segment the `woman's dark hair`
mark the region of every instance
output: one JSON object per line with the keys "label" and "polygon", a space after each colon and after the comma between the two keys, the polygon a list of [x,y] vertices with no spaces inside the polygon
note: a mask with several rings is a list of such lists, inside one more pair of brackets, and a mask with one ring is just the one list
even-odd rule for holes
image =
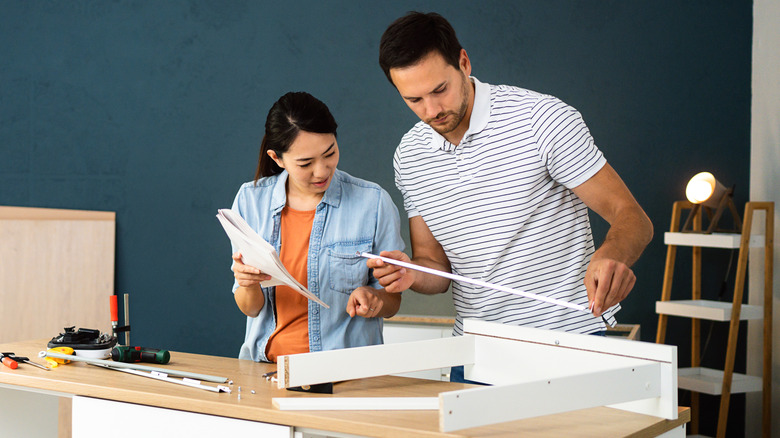
{"label": "woman's dark hair", "polygon": [[395,20],[386,30],[380,39],[379,63],[391,85],[390,68],[402,68],[414,65],[431,52],[435,51],[441,54],[447,63],[458,69],[461,47],[453,28],[447,20],[437,13],[409,12],[405,15]]}
{"label": "woman's dark hair", "polygon": [[277,100],[270,109],[265,124],[265,133],[261,143],[259,160],[255,178],[255,183],[262,177],[278,175],[282,170],[270,156],[269,158],[267,151],[272,150],[280,157],[287,151],[301,131],[315,133],[336,135],[337,123],[326,105],[322,102],[308,93],[304,92],[289,92]]}

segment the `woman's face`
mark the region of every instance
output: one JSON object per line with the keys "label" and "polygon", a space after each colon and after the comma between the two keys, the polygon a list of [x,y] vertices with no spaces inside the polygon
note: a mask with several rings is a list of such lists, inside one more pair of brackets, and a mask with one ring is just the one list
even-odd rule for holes
{"label": "woman's face", "polygon": [[280,158],[274,151],[268,150],[269,156],[282,168],[288,171],[288,190],[300,196],[316,196],[321,197],[330,185],[331,181],[339,160],[339,151],[337,142],[334,134],[323,134],[301,131],[297,136],[287,151]]}

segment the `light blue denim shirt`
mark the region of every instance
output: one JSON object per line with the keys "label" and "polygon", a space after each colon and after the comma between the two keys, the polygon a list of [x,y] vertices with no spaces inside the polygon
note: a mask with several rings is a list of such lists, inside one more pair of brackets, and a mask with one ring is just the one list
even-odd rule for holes
{"label": "light blue denim shirt", "polygon": [[[350,317],[346,310],[349,295],[358,287],[368,285],[377,288],[382,288],[367,268],[365,259],[355,255],[359,251],[375,253],[386,250],[404,250],[404,243],[401,238],[399,213],[387,192],[377,184],[356,178],[337,169],[330,185],[316,209],[309,244],[307,271],[309,291],[329,305],[329,310],[310,300],[308,306],[309,351],[318,351],[379,344],[383,342],[382,332],[383,318]],[[259,235],[280,251],[280,231],[281,213],[286,203],[286,191],[287,172],[242,184],[232,206]],[[256,361],[269,361],[265,353],[268,340],[276,327],[275,302],[275,287],[262,288],[266,303],[256,318],[248,317],[244,342],[238,358]],[[234,281],[233,292],[239,287]]]}

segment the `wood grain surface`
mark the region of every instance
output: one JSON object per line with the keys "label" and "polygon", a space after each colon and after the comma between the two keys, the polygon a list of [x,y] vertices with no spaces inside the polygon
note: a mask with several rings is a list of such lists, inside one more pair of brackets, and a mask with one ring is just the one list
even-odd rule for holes
{"label": "wood grain surface", "polygon": [[[275,370],[275,365],[221,357],[172,352],[170,363],[163,367],[225,377],[233,381],[231,393],[216,393],[141,377],[75,362],[46,371],[22,363],[15,371],[0,365],[0,384],[53,392],[65,396],[78,395],[214,415],[373,437],[413,436],[418,437],[589,437],[649,437],[658,435],[687,422],[691,416],[688,408],[680,408],[680,417],[674,421],[603,407],[541,417],[448,433],[438,431],[439,418],[438,411],[279,411],[272,406],[272,397],[395,397],[435,397],[441,392],[467,388],[472,385],[389,376],[334,383],[334,395],[318,395],[277,389],[276,384],[265,380],[261,374]],[[0,344],[0,351],[10,351],[42,361],[37,356],[45,347],[47,339]]]}

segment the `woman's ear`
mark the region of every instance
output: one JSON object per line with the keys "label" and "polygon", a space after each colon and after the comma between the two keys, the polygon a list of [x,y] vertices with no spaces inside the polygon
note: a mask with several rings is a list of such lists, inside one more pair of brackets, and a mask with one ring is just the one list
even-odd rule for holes
{"label": "woman's ear", "polygon": [[281,168],[284,169],[283,161],[280,158],[276,153],[275,151],[269,149],[267,152],[268,156]]}

